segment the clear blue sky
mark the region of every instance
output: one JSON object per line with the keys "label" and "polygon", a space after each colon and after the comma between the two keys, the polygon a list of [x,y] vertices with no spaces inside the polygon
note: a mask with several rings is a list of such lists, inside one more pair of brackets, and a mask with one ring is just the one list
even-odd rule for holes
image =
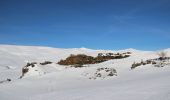
{"label": "clear blue sky", "polygon": [[34,45],[47,46],[61,48],[76,48],[83,47],[95,49],[118,49],[133,48],[145,50],[154,50],[168,48],[170,47],[170,0],[0,0],[0,44]]}

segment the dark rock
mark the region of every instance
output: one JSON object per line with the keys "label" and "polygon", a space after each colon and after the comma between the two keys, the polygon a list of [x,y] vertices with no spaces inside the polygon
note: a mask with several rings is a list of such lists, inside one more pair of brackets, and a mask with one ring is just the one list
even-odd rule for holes
{"label": "dark rock", "polygon": [[40,65],[44,65],[51,64],[53,63],[49,61],[45,61],[45,62],[40,63]]}

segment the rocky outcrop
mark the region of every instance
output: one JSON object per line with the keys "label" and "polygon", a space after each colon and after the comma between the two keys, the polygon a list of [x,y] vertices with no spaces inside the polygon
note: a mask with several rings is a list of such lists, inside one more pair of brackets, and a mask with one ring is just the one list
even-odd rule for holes
{"label": "rocky outcrop", "polygon": [[58,64],[63,65],[81,65],[80,67],[85,64],[94,64],[103,62],[113,59],[120,59],[129,57],[131,53],[129,52],[125,52],[127,53],[115,53],[117,54],[111,53],[104,53],[106,54],[102,53],[99,53],[97,57],[88,56],[84,54],[72,55],[74,54],[72,54],[64,60],[60,60],[58,63]]}
{"label": "rocky outcrop", "polygon": [[107,67],[103,68],[98,68],[93,75],[88,78],[91,79],[95,79],[102,78],[103,79],[109,77],[117,76],[117,72],[116,69],[112,68],[108,68]]}

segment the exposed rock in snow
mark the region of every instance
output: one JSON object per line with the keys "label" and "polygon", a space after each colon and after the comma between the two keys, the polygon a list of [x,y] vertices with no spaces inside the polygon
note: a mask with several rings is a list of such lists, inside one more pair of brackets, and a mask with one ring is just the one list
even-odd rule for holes
{"label": "exposed rock in snow", "polygon": [[106,68],[98,68],[93,75],[94,76],[89,77],[89,79],[93,79],[102,78],[102,79],[108,77],[117,76],[117,72],[114,68],[110,68],[104,67]]}
{"label": "exposed rock in snow", "polygon": [[5,79],[7,80],[2,80],[1,79],[0,84],[4,83],[9,82],[12,80],[10,79]]}
{"label": "exposed rock in snow", "polygon": [[22,76],[20,78],[32,76],[38,76],[36,75],[40,76],[46,73],[42,70],[43,69],[36,64],[38,63],[27,63],[27,65],[26,66],[22,68]]}

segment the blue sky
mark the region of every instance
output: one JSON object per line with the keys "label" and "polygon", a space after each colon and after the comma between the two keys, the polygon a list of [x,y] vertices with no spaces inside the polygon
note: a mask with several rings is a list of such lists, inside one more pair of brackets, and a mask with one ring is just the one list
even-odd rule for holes
{"label": "blue sky", "polygon": [[154,50],[168,48],[170,47],[170,0],[0,0],[0,44],[32,45],[44,46],[48,46],[60,48],[76,48],[83,47],[95,49],[119,49],[132,48],[146,50]]}

